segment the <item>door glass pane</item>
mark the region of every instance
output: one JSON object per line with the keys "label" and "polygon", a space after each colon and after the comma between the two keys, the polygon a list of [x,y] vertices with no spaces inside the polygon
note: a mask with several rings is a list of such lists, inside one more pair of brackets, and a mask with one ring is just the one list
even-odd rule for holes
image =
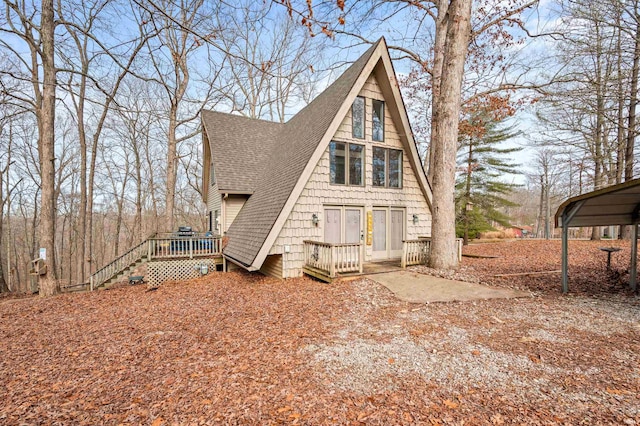
{"label": "door glass pane", "polygon": [[372,169],[373,179],[372,184],[375,186],[385,186],[385,157],[386,149],[378,147],[373,147],[373,171]]}
{"label": "door glass pane", "polygon": [[325,219],[324,228],[325,238],[324,242],[329,243],[335,243],[333,244],[341,243],[341,209],[325,209]]}
{"label": "door glass pane", "polygon": [[389,150],[389,187],[398,188],[402,187],[402,151],[398,150]]}
{"label": "door glass pane", "polygon": [[345,209],[345,243],[360,243],[360,236],[362,228],[361,223],[361,211],[358,209]]}
{"label": "door glass pane", "polygon": [[373,251],[386,251],[386,210],[373,210]]}
{"label": "door glass pane", "polygon": [[379,100],[373,100],[372,103],[373,107],[372,122],[372,139],[375,141],[384,141],[384,102]]}
{"label": "door glass pane", "polygon": [[364,153],[364,146],[353,144],[349,144],[349,185],[363,185],[363,175]]}
{"label": "door glass pane", "polygon": [[331,142],[330,145],[330,179],[331,183],[336,184],[346,184],[345,175],[345,143]]}
{"label": "door glass pane", "polygon": [[391,210],[390,243],[390,250],[395,251],[402,250],[403,230],[403,224],[404,212],[401,210]]}
{"label": "door glass pane", "polygon": [[357,96],[352,106],[352,121],[353,137],[358,138],[364,138],[364,128],[365,106],[365,102],[364,98]]}

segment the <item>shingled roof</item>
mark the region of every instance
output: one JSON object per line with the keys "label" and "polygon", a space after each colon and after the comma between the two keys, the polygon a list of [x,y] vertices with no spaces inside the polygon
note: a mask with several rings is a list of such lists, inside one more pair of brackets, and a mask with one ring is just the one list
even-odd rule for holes
{"label": "shingled roof", "polygon": [[204,111],[202,117],[205,130],[210,142],[218,186],[221,193],[226,187],[237,192],[247,192],[251,195],[227,231],[228,242],[223,252],[226,257],[248,267],[252,265],[309,161],[375,50],[382,43],[382,39],[371,47],[322,93],[285,124],[280,124],[209,111]]}
{"label": "shingled roof", "polygon": [[260,180],[264,175],[264,170],[267,166],[270,157],[279,139],[278,134],[282,131],[284,124],[224,113],[204,110],[202,114],[202,122],[209,140],[214,140],[215,144],[209,144],[216,173],[216,181],[221,192],[253,194]]}
{"label": "shingled roof", "polygon": [[[431,201],[431,191],[415,143],[384,39],[382,38],[372,46],[320,95],[285,124],[280,124],[244,118],[221,113],[203,112],[205,139],[205,158],[212,149],[219,192],[225,192],[226,187],[236,187],[232,192],[252,194],[244,205],[227,231],[228,242],[222,253],[226,258],[251,270],[259,269],[278,235],[306,182],[324,151],[335,131],[344,118],[369,75],[373,72],[381,83],[383,91],[387,90],[391,117],[402,129],[399,134],[407,150],[409,160],[429,205]],[[205,183],[209,173],[205,167]]]}

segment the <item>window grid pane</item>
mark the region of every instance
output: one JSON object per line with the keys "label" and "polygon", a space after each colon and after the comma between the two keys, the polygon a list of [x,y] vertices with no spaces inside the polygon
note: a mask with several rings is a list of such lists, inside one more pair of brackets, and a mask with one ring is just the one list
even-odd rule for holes
{"label": "window grid pane", "polygon": [[330,180],[332,184],[346,184],[345,167],[345,158],[346,152],[344,143],[330,142]]}
{"label": "window grid pane", "polygon": [[402,187],[402,151],[396,150],[389,150],[389,174],[388,185],[389,187],[398,188]]}
{"label": "window grid pane", "polygon": [[374,100],[372,102],[373,107],[372,122],[372,139],[375,141],[384,141],[384,101]]}
{"label": "window grid pane", "polygon": [[357,96],[352,106],[352,129],[353,137],[363,139],[364,137],[364,132],[365,124],[364,126],[365,116],[365,102],[364,98]]}
{"label": "window grid pane", "polygon": [[349,184],[352,185],[363,186],[363,179],[364,149],[363,145],[349,144]]}
{"label": "window grid pane", "polygon": [[373,147],[373,161],[372,173],[373,177],[372,182],[373,186],[385,186],[386,164],[386,149],[378,147]]}

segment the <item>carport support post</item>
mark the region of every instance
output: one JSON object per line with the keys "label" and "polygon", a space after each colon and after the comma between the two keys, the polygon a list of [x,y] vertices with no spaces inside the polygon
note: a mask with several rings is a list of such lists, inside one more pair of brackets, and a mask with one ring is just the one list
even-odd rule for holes
{"label": "carport support post", "polygon": [[637,241],[638,237],[638,224],[634,223],[632,226],[631,239],[631,252],[630,275],[630,285],[631,289],[635,292],[637,288],[637,253],[638,245]]}
{"label": "carport support post", "polygon": [[562,218],[562,289],[563,293],[568,293],[568,227],[568,223],[566,222],[567,216],[564,212]]}

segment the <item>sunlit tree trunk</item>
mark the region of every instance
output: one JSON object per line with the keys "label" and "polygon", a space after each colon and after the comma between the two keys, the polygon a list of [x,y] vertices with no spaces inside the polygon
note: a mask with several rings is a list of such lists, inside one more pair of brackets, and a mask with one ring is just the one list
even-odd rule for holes
{"label": "sunlit tree trunk", "polygon": [[39,233],[40,246],[46,249],[46,255],[47,271],[39,277],[40,295],[47,296],[54,295],[60,291],[56,276],[55,241],[56,217],[55,194],[55,155],[54,142],[56,74],[54,58],[54,13],[53,0],[43,0],[40,30],[42,47],[41,48],[43,77],[42,106],[39,116],[39,150],[41,173],[41,209]]}
{"label": "sunlit tree trunk", "polygon": [[454,195],[457,145],[461,100],[461,91],[465,61],[470,35],[471,0],[450,0],[445,19],[447,26],[446,40],[444,46],[443,67],[438,99],[435,103],[434,116],[432,120],[432,147],[434,163],[432,164],[433,174],[433,210],[430,266],[437,269],[451,269],[458,265],[455,236],[455,204]]}

